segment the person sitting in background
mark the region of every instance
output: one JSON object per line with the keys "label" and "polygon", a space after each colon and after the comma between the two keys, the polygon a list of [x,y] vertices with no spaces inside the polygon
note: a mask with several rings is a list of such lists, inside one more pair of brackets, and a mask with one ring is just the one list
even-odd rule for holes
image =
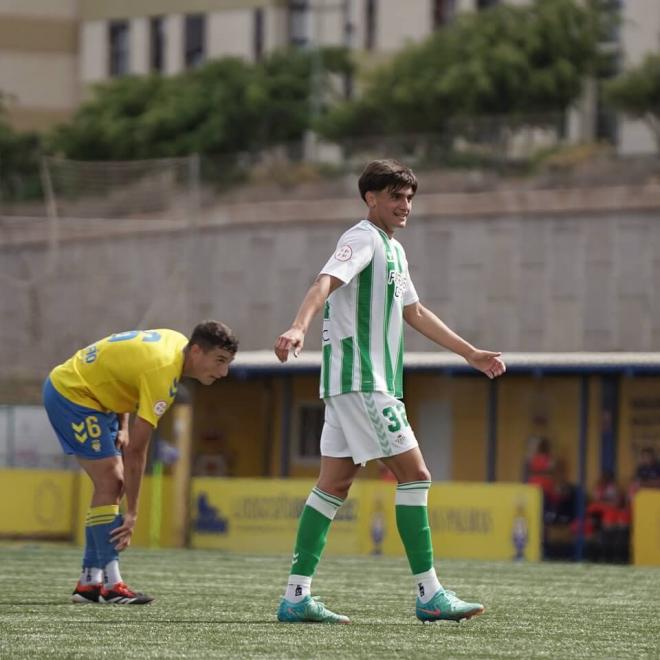
{"label": "person sitting in background", "polygon": [[586,517],[589,523],[589,528],[592,533],[601,529],[605,519],[612,523],[615,518],[615,510],[618,508],[620,500],[620,490],[615,480],[612,470],[604,470],[599,479],[594,489],[593,494],[586,509]]}
{"label": "person sitting in background", "polygon": [[573,525],[576,513],[576,486],[566,479],[566,470],[563,461],[557,461],[551,487],[546,496],[544,492],[543,540],[544,546],[544,557],[558,559],[567,559],[571,556],[574,540]]}
{"label": "person sitting in background", "polygon": [[629,531],[631,516],[628,500],[616,482],[614,474],[611,470],[604,470],[595,487],[589,503],[586,509],[585,526],[585,536],[589,542],[589,554],[593,560],[618,561],[624,562],[628,560]]}
{"label": "person sitting in background", "polygon": [[651,447],[644,447],[641,451],[638,465],[636,469],[631,491],[631,495],[641,488],[660,488],[660,461],[656,458],[655,450]]}
{"label": "person sitting in background", "polygon": [[528,458],[525,466],[526,482],[530,484],[539,486],[543,494],[543,506],[544,516],[547,511],[554,486],[554,476],[556,465],[555,460],[551,454],[550,443],[546,437],[540,437],[535,450]]}
{"label": "person sitting in background", "polygon": [[575,517],[576,503],[576,487],[566,479],[566,469],[563,461],[558,461],[555,470],[552,486],[548,493],[545,517],[545,522],[549,524],[558,525],[564,525],[572,523]]}

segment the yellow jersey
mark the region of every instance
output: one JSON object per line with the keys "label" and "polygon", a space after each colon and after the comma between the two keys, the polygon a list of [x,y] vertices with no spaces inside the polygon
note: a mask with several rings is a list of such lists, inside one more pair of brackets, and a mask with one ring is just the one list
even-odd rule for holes
{"label": "yellow jersey", "polygon": [[116,333],[80,350],[66,362],[54,368],[50,375],[50,380],[57,391],[73,403],[103,412],[134,413],[155,427],[160,418],[173,402],[182,373],[184,358],[183,350],[189,341],[183,334],[168,329]]}

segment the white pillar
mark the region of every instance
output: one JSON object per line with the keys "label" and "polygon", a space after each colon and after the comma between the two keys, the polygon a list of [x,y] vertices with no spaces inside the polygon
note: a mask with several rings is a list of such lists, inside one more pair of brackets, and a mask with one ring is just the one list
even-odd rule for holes
{"label": "white pillar", "polygon": [[184,70],[184,22],[182,14],[173,14],[166,17],[165,38],[165,73],[169,75],[177,74]]}
{"label": "white pillar", "polygon": [[468,12],[476,10],[476,0],[455,0],[455,10],[457,14],[460,13]]}
{"label": "white pillar", "polygon": [[130,31],[130,65],[129,69],[131,74],[144,75],[149,73],[149,19],[145,17],[139,17],[131,20]]}
{"label": "white pillar", "polygon": [[108,54],[109,50],[108,37],[108,26],[106,21],[101,20],[97,21],[87,21],[82,23],[79,30],[80,38],[80,55],[79,60],[80,74],[80,81],[82,85],[98,82],[107,79],[109,75]]}

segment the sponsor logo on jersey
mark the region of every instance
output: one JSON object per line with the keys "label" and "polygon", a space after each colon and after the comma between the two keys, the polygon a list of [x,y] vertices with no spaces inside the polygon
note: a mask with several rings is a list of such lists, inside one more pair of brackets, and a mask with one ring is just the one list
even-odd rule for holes
{"label": "sponsor logo on jersey", "polygon": [[156,402],[153,407],[153,410],[156,415],[159,416],[163,415],[165,411],[166,411],[168,406],[167,402],[161,400]]}
{"label": "sponsor logo on jersey", "polygon": [[388,277],[388,284],[390,285],[394,284],[395,288],[394,295],[396,298],[400,298],[405,292],[407,288],[407,278],[405,274],[394,270],[390,270]]}
{"label": "sponsor logo on jersey", "polygon": [[350,260],[352,256],[352,249],[350,245],[344,245],[339,247],[334,256],[337,260],[342,262]]}

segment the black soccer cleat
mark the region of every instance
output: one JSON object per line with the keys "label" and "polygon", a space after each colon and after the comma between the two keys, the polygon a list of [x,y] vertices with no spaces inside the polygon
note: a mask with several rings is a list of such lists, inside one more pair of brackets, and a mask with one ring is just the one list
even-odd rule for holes
{"label": "black soccer cleat", "polygon": [[72,602],[76,604],[82,604],[97,603],[101,602],[100,599],[102,584],[95,584],[83,585],[79,582],[78,582],[72,595]]}
{"label": "black soccer cleat", "polygon": [[101,588],[100,593],[100,598],[99,602],[104,603],[126,605],[141,605],[153,602],[154,598],[146,594],[134,591],[121,581],[109,589]]}

